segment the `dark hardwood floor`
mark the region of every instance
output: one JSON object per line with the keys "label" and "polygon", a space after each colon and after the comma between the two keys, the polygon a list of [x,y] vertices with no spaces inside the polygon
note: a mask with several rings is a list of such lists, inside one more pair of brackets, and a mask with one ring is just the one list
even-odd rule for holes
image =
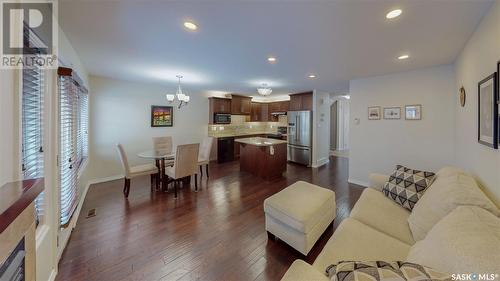
{"label": "dark hardwood floor", "polygon": [[[286,177],[267,182],[239,170],[239,161],[210,165],[210,179],[203,177],[200,191],[196,194],[193,188],[185,187],[181,189],[178,200],[174,199],[173,192],[150,192],[149,177],[132,180],[131,191],[127,201],[122,194],[123,180],[98,184],[91,186],[83,206],[81,214],[60,262],[57,280],[279,280],[293,261],[303,256],[282,242],[268,241],[264,224],[263,200],[300,179],[336,191],[337,215],[334,225],[327,230],[305,260],[312,263],[328,240],[341,220],[348,216],[352,207],[361,194],[362,187],[347,183],[348,171],[348,159],[332,157],[330,163],[318,169],[312,169],[288,163]],[[87,211],[96,207],[97,215],[86,219]]]}

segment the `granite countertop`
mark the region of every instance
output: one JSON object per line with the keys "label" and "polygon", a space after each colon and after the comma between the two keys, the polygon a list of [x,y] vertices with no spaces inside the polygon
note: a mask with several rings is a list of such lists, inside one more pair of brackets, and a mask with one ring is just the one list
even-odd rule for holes
{"label": "granite countertop", "polygon": [[285,144],[288,142],[284,140],[273,139],[258,137],[253,137],[251,138],[246,138],[236,139],[235,142],[252,145],[259,146],[270,146],[280,144]]}
{"label": "granite countertop", "polygon": [[219,132],[210,133],[209,131],[209,136],[211,137],[218,138],[227,137],[231,137],[246,136],[259,135],[276,134],[276,132],[256,132],[238,133],[233,133],[235,132],[229,133],[225,133],[218,131]]}

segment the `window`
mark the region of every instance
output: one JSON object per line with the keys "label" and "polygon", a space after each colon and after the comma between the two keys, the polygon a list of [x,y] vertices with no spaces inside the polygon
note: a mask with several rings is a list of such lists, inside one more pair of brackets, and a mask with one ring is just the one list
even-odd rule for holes
{"label": "window", "polygon": [[60,67],[58,71],[59,113],[59,139],[59,156],[60,190],[60,224],[65,227],[69,222],[77,204],[78,194],[78,172],[88,155],[88,92],[81,82],[77,75],[70,69]]}
{"label": "window", "polygon": [[[43,70],[38,65],[27,67],[23,67],[22,73],[21,119],[22,132],[21,141],[21,167],[23,179],[32,179],[44,177],[44,151],[43,146],[44,122],[43,118],[44,100],[44,87],[45,83]],[[35,201],[36,221],[38,225],[43,219],[44,193],[42,192]],[[26,25],[24,31],[24,46],[27,47],[30,45],[39,44],[40,40]],[[24,54],[27,55],[35,56],[38,54]]]}

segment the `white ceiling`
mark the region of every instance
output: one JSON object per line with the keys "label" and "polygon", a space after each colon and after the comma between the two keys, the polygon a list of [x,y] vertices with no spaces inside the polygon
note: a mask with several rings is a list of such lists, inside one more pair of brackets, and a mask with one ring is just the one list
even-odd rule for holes
{"label": "white ceiling", "polygon": [[[187,91],[212,91],[216,93],[233,92],[255,95],[255,88],[265,81],[274,89],[273,95],[315,89],[328,92],[346,91],[350,79],[379,75],[444,64],[452,63],[490,6],[492,0],[387,0],[297,1],[289,0],[263,1],[259,0],[197,1],[150,1],[134,0],[121,1],[61,0],[59,8],[61,26],[91,74],[127,80],[166,84],[166,89],[175,90],[176,74],[184,75],[183,83]],[[395,20],[387,20],[384,15],[393,8],[402,8],[403,14]],[[183,26],[184,20],[192,20],[200,26],[197,32],[186,31]],[[277,56],[278,62],[272,65],[266,61],[269,55]],[[410,54],[410,59],[398,62],[397,57],[404,53]],[[319,76],[313,80],[306,78],[311,72]]]}

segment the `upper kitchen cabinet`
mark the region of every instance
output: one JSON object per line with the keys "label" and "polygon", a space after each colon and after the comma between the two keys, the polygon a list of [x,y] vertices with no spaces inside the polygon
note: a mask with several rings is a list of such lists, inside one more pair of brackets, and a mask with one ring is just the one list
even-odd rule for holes
{"label": "upper kitchen cabinet", "polygon": [[251,111],[250,120],[253,122],[257,122],[262,121],[262,104],[260,103],[251,102]]}
{"label": "upper kitchen cabinet", "polygon": [[214,114],[217,113],[221,113],[230,114],[231,112],[231,99],[214,97],[210,97],[209,100],[209,122],[210,124],[214,124]]}
{"label": "upper kitchen cabinet", "polygon": [[260,104],[261,110],[261,114],[260,121],[265,122],[266,122],[270,121],[270,117],[269,104],[267,103],[262,103]]}
{"label": "upper kitchen cabinet", "polygon": [[311,92],[304,92],[306,93],[301,93],[290,95],[289,110],[290,111],[304,111],[308,110],[309,111],[313,109],[313,93]]}
{"label": "upper kitchen cabinet", "polygon": [[285,112],[289,111],[289,106],[290,102],[288,101],[281,101],[283,102],[279,102],[280,106],[280,111]]}
{"label": "upper kitchen cabinet", "polygon": [[251,97],[242,96],[238,95],[232,95],[231,106],[231,112],[229,113],[236,115],[251,115],[252,104],[251,103]]}
{"label": "upper kitchen cabinet", "polygon": [[209,97],[209,102],[210,112],[213,113],[231,113],[231,99],[223,98],[211,97],[210,99]]}

